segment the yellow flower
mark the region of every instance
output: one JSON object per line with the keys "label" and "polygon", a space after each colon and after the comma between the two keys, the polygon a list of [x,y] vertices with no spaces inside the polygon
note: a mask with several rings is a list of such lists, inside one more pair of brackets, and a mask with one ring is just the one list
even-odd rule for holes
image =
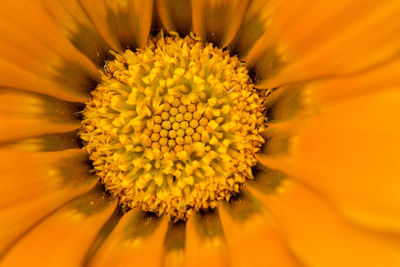
{"label": "yellow flower", "polygon": [[[400,162],[399,92],[400,50],[400,5],[399,1],[313,0],[154,0],[20,0],[0,2],[0,219],[0,265],[5,266],[261,266],[364,266],[400,266],[400,196],[399,192]],[[186,86],[168,92],[173,98],[160,98],[160,91],[174,86],[187,69],[173,69],[170,80],[157,80],[160,90],[142,90],[140,86],[153,82],[161,69],[161,57],[151,62],[151,39],[175,36],[174,32],[203,42],[196,51],[207,56],[213,48],[222,60],[215,64],[235,63],[235,70],[218,68],[209,83],[214,85],[209,91],[202,89],[191,98],[177,92]],[[226,199],[214,198],[199,189],[197,204],[183,205],[180,198],[167,198],[168,194],[184,195],[200,177],[216,177],[215,187],[223,182]],[[145,94],[154,109],[167,112],[166,102],[175,108],[174,119],[179,113],[181,125],[175,130],[168,114],[154,118],[144,104],[114,116],[106,109],[139,103],[138,93]],[[121,188],[142,189],[149,180],[158,185],[180,177],[181,190],[158,192],[157,198],[150,194],[127,200]],[[117,145],[123,144],[125,150],[151,159],[154,165],[130,154],[112,153],[97,154],[125,124],[127,117],[135,131],[144,131],[132,136],[118,135]],[[181,164],[192,155],[194,149],[201,164],[204,175],[185,176],[200,165]],[[133,62],[140,57],[142,66],[152,62],[139,84],[135,79],[141,73]],[[244,101],[229,97],[231,81],[248,90],[234,89],[233,93],[249,96]],[[164,155],[154,152],[172,140],[160,139],[173,134],[176,142]],[[196,104],[200,98],[210,109],[192,123],[193,113],[203,107]],[[143,174],[134,187],[128,187],[133,166]],[[204,61],[189,74],[196,86],[205,86],[195,74],[201,73]],[[158,164],[169,177],[145,172]],[[232,156],[223,140],[231,141],[239,148]],[[224,119],[216,120],[222,113],[227,121],[225,133],[216,131]],[[199,141],[196,147],[184,146],[183,139]],[[130,96],[120,89],[120,83],[130,84]],[[104,139],[96,139],[92,133],[101,128]],[[173,65],[182,58],[163,56]],[[209,142],[219,153],[206,153]],[[153,121],[146,125],[137,119],[147,117]],[[180,174],[174,164],[185,168],[185,175]],[[247,68],[253,84],[248,81],[243,65]],[[170,130],[165,137],[161,137],[161,129]],[[207,93],[216,91],[218,97],[211,98]],[[166,203],[172,204],[171,209],[160,208]],[[135,143],[126,143],[127,138],[135,138]],[[199,137],[192,137],[199,126]],[[266,121],[258,120],[262,112]],[[245,130],[244,139],[237,138]],[[215,164],[217,158],[225,164]],[[173,214],[179,205],[181,212]],[[104,166],[109,172],[101,174]]]}

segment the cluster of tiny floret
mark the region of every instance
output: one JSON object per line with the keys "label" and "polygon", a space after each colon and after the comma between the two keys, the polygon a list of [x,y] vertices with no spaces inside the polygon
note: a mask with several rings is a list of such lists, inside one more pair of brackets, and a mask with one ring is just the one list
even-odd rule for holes
{"label": "cluster of tiny floret", "polygon": [[165,102],[162,113],[154,116],[152,122],[146,125],[144,132],[149,138],[145,138],[144,145],[149,148],[158,149],[163,153],[169,153],[168,155],[174,158],[176,157],[176,153],[183,151],[190,153],[193,151],[193,144],[209,138],[213,131],[211,126],[208,125],[209,121],[205,115],[197,111],[197,104],[196,102],[186,105],[182,103],[179,98],[174,98],[169,102],[167,98]]}
{"label": "cluster of tiny floret", "polygon": [[175,34],[168,36],[161,34],[149,41],[146,48],[135,52],[128,50],[123,53],[114,53],[116,59],[107,63],[103,81],[92,93],[93,97],[87,101],[80,133],[81,138],[84,142],[84,150],[88,152],[96,173],[109,191],[120,199],[121,204],[126,208],[138,207],[143,210],[167,215],[172,220],[187,219],[193,210],[215,208],[222,199],[229,200],[230,196],[239,190],[239,186],[252,177],[251,167],[256,164],[255,155],[264,141],[260,134],[264,129],[264,98],[253,86],[244,66],[236,57],[231,57],[228,52],[214,47],[210,44],[203,44],[200,39],[192,35],[181,38]]}

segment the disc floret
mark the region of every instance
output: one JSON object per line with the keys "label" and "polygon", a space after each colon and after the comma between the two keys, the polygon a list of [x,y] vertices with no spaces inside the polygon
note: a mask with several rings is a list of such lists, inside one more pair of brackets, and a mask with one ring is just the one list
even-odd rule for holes
{"label": "disc floret", "polygon": [[165,37],[161,34],[151,40],[145,49],[134,52],[128,49],[122,54],[114,53],[116,59],[108,62],[103,80],[92,93],[93,97],[86,104],[80,135],[85,144],[84,148],[89,154],[97,174],[110,192],[119,198],[122,205],[127,208],[139,207],[143,210],[167,215],[175,220],[187,218],[193,210],[213,208],[223,199],[229,200],[230,196],[239,190],[239,186],[252,177],[251,167],[256,163],[254,156],[264,141],[259,133],[264,130],[263,99],[254,88],[243,64],[235,57],[231,57],[228,52],[214,47],[210,44],[205,45],[201,43],[200,39],[192,35],[181,38],[175,34]]}

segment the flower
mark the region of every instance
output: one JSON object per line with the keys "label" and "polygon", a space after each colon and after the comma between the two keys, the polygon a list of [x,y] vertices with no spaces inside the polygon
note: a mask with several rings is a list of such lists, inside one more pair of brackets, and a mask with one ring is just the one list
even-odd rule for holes
{"label": "flower", "polygon": [[[0,97],[2,105],[0,109],[0,261],[5,266],[69,266],[86,265],[97,266],[120,265],[153,266],[205,265],[224,266],[400,266],[400,247],[397,237],[400,227],[400,200],[398,192],[400,133],[398,125],[399,79],[396,74],[400,68],[399,51],[400,5],[395,1],[362,1],[342,0],[334,1],[288,0],[218,1],[207,0],[109,1],[77,0],[21,0],[0,2]],[[136,206],[125,209],[119,195],[111,192],[109,185],[100,181],[93,169],[97,163],[90,162],[85,138],[80,139],[82,114],[93,92],[103,85],[104,77],[110,69],[118,70],[118,62],[110,63],[127,49],[145,48],[149,39],[159,34],[161,27],[171,36],[176,31],[182,38],[193,33],[204,42],[225,49],[243,61],[258,91],[266,93],[265,104],[266,127],[260,134],[265,142],[253,157],[258,161],[252,168],[253,179],[245,179],[238,193],[232,192],[229,201],[220,201],[215,209],[200,209],[189,214],[188,219],[175,221],[143,210]]]}

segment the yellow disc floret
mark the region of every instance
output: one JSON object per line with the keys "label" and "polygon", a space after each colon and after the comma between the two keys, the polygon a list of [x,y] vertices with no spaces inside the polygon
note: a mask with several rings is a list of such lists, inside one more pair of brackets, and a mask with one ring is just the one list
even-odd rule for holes
{"label": "yellow disc floret", "polygon": [[145,49],[134,52],[128,49],[122,54],[114,53],[116,59],[107,63],[103,80],[92,93],[93,98],[87,101],[80,134],[97,174],[108,190],[120,199],[120,203],[126,208],[138,207],[145,211],[155,212],[159,215],[165,214],[174,220],[186,219],[193,210],[213,208],[223,199],[229,200],[230,196],[239,190],[239,186],[252,177],[251,167],[256,163],[254,156],[264,141],[259,133],[264,130],[263,98],[254,88],[243,64],[235,57],[231,57],[228,52],[214,47],[210,44],[204,45],[193,35],[182,38],[175,34],[168,37],[161,34],[151,40]]}

